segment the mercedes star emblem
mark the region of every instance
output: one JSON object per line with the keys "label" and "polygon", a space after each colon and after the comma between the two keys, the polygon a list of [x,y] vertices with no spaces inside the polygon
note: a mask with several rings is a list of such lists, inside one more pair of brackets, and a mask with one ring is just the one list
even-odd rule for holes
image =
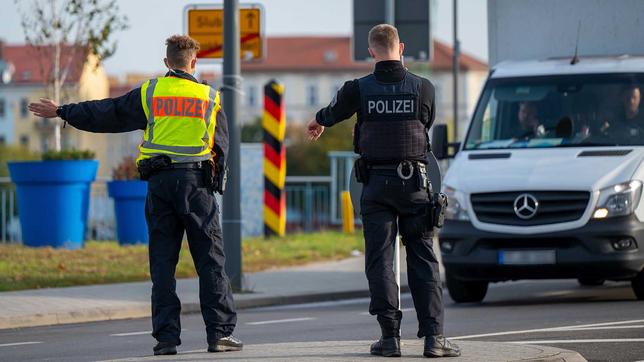
{"label": "mercedes star emblem", "polygon": [[515,199],[514,204],[514,210],[516,215],[520,218],[526,220],[531,218],[535,216],[537,212],[539,204],[538,200],[530,194],[525,193],[520,195]]}

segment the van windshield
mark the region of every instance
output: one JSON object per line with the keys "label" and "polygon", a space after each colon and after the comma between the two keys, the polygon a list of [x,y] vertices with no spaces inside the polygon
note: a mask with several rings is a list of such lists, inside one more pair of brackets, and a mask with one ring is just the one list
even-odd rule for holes
{"label": "van windshield", "polygon": [[644,74],[595,74],[591,75],[578,75],[527,77],[489,80],[485,88],[466,138],[464,150],[485,149],[607,146],[630,145],[644,145],[644,110],[641,100],[644,83]]}

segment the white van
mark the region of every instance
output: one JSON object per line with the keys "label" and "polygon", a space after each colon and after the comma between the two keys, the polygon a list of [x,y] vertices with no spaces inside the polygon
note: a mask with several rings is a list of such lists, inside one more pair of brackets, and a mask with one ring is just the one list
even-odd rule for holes
{"label": "white van", "polygon": [[[448,291],[455,302],[475,302],[484,299],[489,282],[524,279],[577,278],[582,285],[600,285],[606,280],[630,280],[637,299],[644,300],[644,204],[641,200],[644,177],[644,102],[640,98],[644,89],[644,57],[584,57],[576,63],[569,58],[534,61],[505,61],[494,66],[483,90],[462,145],[447,144],[447,128],[437,124],[433,130],[432,147],[437,158],[454,157],[441,187],[450,200],[445,223],[439,235]],[[447,155],[452,146],[457,155]]]}

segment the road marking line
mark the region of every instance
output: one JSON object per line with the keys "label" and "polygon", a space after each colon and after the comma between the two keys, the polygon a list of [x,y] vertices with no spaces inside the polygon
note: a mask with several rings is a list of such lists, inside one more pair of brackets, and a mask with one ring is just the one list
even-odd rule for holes
{"label": "road marking line", "polygon": [[644,328],[644,325],[623,325],[621,326],[611,326],[597,327],[575,328],[568,328],[563,331],[581,331],[602,330],[623,329],[639,329]]}
{"label": "road marking line", "polygon": [[138,335],[150,334],[153,332],[151,331],[139,331],[141,332],[136,332],[120,333],[110,334],[110,336],[115,337],[135,336]]}
{"label": "road marking line", "polygon": [[577,325],[562,327],[557,327],[560,328],[564,328],[562,329],[571,328],[577,328],[596,327],[603,326],[620,325],[627,324],[640,323],[644,322],[644,319],[640,319],[638,320],[630,320],[624,321],[610,322],[598,323],[582,325]]}
{"label": "road marking line", "polygon": [[460,339],[458,340],[477,338],[499,336],[516,334],[533,333],[547,332],[560,331],[565,331],[571,329],[590,328],[595,327],[599,327],[619,325],[627,324],[638,323],[644,322],[641,318],[640,320],[619,321],[615,322],[609,322],[599,323],[580,325],[574,325],[557,327],[526,330],[509,331],[481,334],[452,337],[452,339]]}
{"label": "road marking line", "polygon": [[306,317],[302,318],[295,318],[278,320],[274,320],[255,322],[250,322],[244,323],[247,325],[265,325],[270,324],[287,323],[294,322],[307,321],[314,320],[317,318],[309,317]]}
{"label": "road marking line", "polygon": [[543,340],[521,341],[514,341],[506,342],[504,343],[521,344],[559,344],[582,343],[605,343],[636,342],[644,342],[644,338],[625,338],[623,339],[584,339],[562,340]]}
{"label": "road marking line", "polygon": [[0,344],[0,347],[4,347],[17,346],[25,345],[40,344],[44,342],[38,341],[32,341],[30,342],[20,342],[12,343]]}
{"label": "road marking line", "polygon": [[[141,331],[137,332],[133,332],[121,333],[110,334],[110,336],[115,337],[135,336],[138,335],[152,334],[152,331]],[[182,332],[188,330],[186,329],[181,329]]]}

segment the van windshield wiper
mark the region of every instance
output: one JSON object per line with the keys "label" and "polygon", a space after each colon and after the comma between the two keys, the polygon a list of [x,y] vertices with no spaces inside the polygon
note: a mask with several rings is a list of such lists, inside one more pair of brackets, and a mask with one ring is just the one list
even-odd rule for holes
{"label": "van windshield wiper", "polygon": [[556,146],[561,148],[566,147],[612,147],[619,146],[619,145],[612,143],[599,143],[592,142],[588,143],[578,143],[564,144],[560,144]]}

